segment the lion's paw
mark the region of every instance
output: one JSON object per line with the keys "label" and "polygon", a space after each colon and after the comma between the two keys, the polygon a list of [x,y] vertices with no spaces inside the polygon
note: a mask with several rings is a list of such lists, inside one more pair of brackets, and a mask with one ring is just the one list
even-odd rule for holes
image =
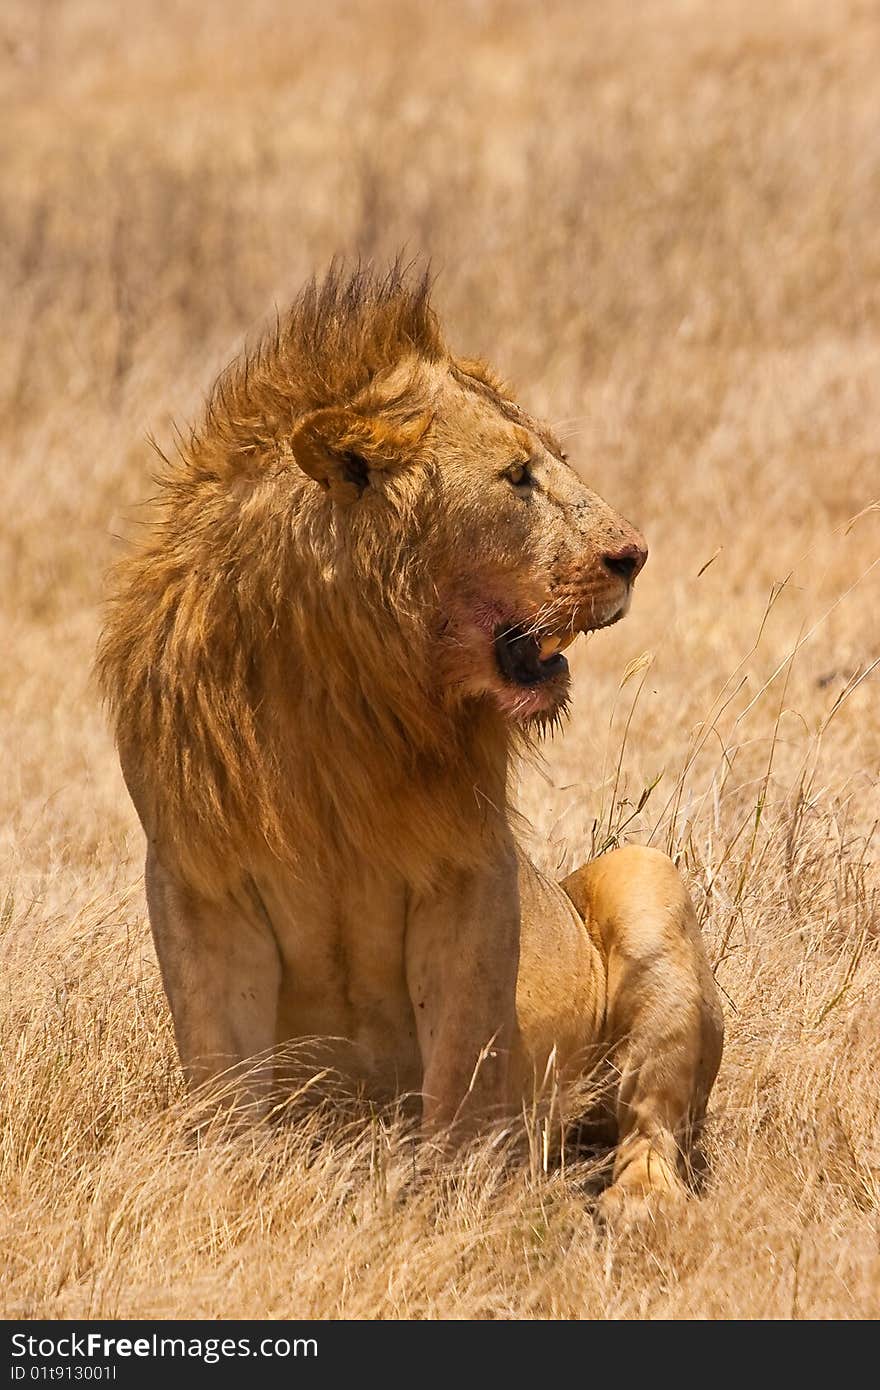
{"label": "lion's paw", "polygon": [[639,1187],[618,1181],[614,1183],[602,1192],[597,1201],[595,1213],[600,1224],[606,1227],[620,1228],[652,1224],[661,1216],[673,1214],[680,1209],[686,1200],[686,1192],[683,1185],[654,1188]]}

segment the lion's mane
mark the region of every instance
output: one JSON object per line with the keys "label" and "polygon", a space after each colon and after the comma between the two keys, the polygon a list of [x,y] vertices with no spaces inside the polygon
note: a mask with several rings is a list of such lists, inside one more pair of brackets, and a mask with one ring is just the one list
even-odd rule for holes
{"label": "lion's mane", "polygon": [[[155,513],[139,543],[116,569],[96,665],[132,794],[186,880],[203,891],[219,891],[233,877],[273,856],[296,868],[305,858],[335,863],[350,850],[385,865],[396,863],[411,883],[429,882],[446,866],[489,852],[494,832],[507,833],[505,781],[510,732],[487,704],[452,710],[437,689],[428,623],[438,536],[432,515],[431,462],[418,451],[426,411],[406,364],[448,356],[430,301],[428,280],[396,266],[384,277],[362,268],[350,276],[337,269],[307,286],[284,319],[219,377],[200,423],[161,466]],[[378,379],[387,382],[381,407],[392,429],[413,431],[413,466],[397,470],[378,502],[341,512],[292,457],[290,439],[308,413],[348,403]]]}

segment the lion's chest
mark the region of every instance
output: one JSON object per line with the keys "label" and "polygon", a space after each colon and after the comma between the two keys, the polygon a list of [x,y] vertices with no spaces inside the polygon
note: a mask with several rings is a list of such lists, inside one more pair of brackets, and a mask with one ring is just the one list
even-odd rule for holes
{"label": "lion's chest", "polygon": [[320,1061],[383,1096],[421,1087],[421,1064],[411,1000],[407,988],[405,958],[406,892],[402,880],[365,875],[359,882],[349,878],[306,885],[275,875],[258,880],[261,895],[272,922],[283,963],[277,1034],[279,1043],[305,1038],[321,1038]]}

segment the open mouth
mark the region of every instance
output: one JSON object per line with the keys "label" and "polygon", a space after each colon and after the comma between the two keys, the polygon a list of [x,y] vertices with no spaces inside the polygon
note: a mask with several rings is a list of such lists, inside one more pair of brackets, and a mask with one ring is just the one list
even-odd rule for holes
{"label": "open mouth", "polygon": [[574,633],[564,638],[537,633],[519,625],[501,624],[495,629],[494,647],[497,666],[503,679],[518,686],[528,688],[543,684],[568,673],[568,663],[562,652],[574,639]]}

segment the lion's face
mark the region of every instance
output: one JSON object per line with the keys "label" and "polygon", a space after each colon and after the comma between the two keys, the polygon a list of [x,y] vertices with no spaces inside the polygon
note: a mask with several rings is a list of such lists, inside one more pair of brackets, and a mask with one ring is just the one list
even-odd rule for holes
{"label": "lion's face", "polygon": [[443,679],[450,693],[491,698],[508,717],[519,720],[548,719],[562,707],[568,694],[569,670],[563,651],[577,635],[613,624],[628,612],[634,580],[648,556],[643,536],[586,486],[569,465],[551,431],[520,413],[486,382],[455,369],[440,392],[433,436],[440,488],[438,529],[444,540],[438,563],[439,633]]}
{"label": "lion's face", "polygon": [[[547,721],[564,706],[570,672],[563,651],[578,634],[609,625],[627,613],[634,581],[648,554],[642,536],[583,483],[569,465],[550,429],[521,412],[482,364],[446,361],[407,363],[371,385],[353,406],[317,411],[303,422],[293,443],[297,461],[349,518],[341,527],[381,582],[405,551],[426,580],[422,599],[433,609],[421,625],[436,650],[420,654],[449,701],[490,698],[511,721]],[[406,650],[410,671],[416,653]]]}

